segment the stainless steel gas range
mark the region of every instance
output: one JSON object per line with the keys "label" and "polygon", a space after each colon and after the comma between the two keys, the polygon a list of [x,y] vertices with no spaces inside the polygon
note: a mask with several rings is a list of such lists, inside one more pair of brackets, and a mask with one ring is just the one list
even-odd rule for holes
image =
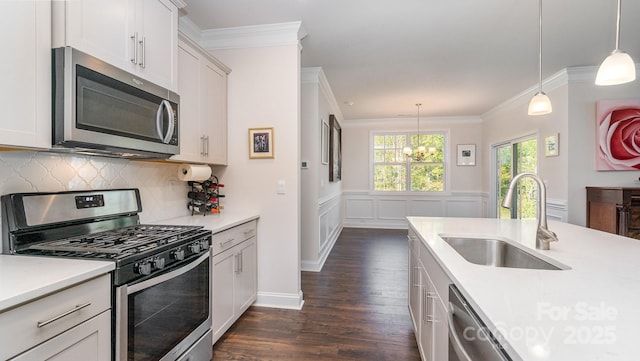
{"label": "stainless steel gas range", "polygon": [[212,356],[210,301],[210,257],[211,231],[196,226],[152,225],[140,225],[139,214],[142,210],[139,191],[135,189],[80,191],[52,193],[16,193],[2,196],[3,253],[108,260],[115,262],[116,266],[113,276],[112,300],[113,310],[113,353],[115,361],[134,360],[175,360],[208,361]]}

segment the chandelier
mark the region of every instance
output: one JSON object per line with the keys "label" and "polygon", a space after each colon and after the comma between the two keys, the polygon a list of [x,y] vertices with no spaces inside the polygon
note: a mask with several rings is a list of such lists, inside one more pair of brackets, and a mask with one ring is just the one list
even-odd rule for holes
{"label": "chandelier", "polygon": [[[427,154],[427,148],[421,144],[420,121],[420,109],[421,103],[416,103],[417,111],[417,127],[418,141],[417,143],[418,147],[414,150],[408,145],[403,148],[403,153],[409,160],[420,161],[424,160]],[[434,154],[436,150],[435,147],[429,147],[428,151],[430,155]],[[410,139],[409,142],[410,145]]]}

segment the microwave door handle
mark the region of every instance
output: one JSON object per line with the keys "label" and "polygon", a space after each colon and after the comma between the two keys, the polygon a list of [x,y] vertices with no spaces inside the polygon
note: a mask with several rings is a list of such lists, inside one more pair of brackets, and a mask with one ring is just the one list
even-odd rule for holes
{"label": "microwave door handle", "polygon": [[[173,116],[173,110],[170,103],[166,100],[163,100],[160,104],[157,111],[156,118],[156,129],[158,137],[162,140],[163,143],[168,144],[173,134],[175,126],[175,119]],[[169,121],[168,128],[166,134],[163,134],[162,127],[163,129],[163,110],[166,109]]]}

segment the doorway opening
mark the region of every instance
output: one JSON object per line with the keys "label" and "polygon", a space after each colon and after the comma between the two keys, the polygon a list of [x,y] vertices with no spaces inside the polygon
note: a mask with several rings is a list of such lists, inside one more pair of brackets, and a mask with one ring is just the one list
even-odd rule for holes
{"label": "doorway opening", "polygon": [[501,219],[517,218],[524,219],[535,219],[537,211],[536,197],[537,187],[536,183],[530,178],[524,178],[517,184],[516,195],[513,200],[513,206],[509,209],[501,207],[501,203],[506,193],[513,176],[524,172],[533,173],[537,173],[537,135],[532,135],[497,144],[492,146],[493,161],[492,188],[491,196],[493,208],[495,209],[494,216]]}

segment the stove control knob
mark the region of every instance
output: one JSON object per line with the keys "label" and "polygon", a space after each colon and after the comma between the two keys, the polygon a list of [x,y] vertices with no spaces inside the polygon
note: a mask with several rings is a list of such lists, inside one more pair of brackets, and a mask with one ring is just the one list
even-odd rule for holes
{"label": "stove control knob", "polygon": [[185,256],[185,252],[183,249],[179,249],[174,251],[171,253],[171,258],[172,258],[179,261],[184,260]]}
{"label": "stove control knob", "polygon": [[197,242],[190,245],[189,246],[189,250],[193,253],[199,253],[201,250],[201,246],[199,242]]}
{"label": "stove control knob", "polygon": [[165,267],[165,259],[161,257],[158,257],[152,260],[154,269],[161,269]]}
{"label": "stove control knob", "polygon": [[206,240],[202,240],[204,241],[200,241],[201,247],[201,248],[203,251],[209,249],[209,242]]}
{"label": "stove control knob", "polygon": [[144,261],[135,265],[135,273],[137,273],[143,275],[149,275],[151,272],[151,263],[148,261]]}

